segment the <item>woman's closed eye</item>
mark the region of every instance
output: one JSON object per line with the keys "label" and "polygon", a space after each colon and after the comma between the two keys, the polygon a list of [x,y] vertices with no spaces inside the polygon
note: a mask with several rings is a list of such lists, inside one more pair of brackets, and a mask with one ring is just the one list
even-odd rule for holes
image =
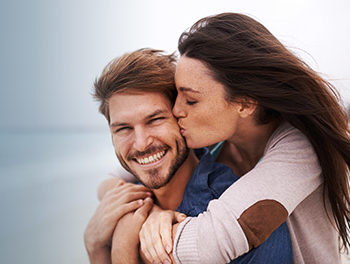
{"label": "woman's closed eye", "polygon": [[186,104],[189,105],[193,105],[197,103],[197,101],[193,100],[186,100]]}

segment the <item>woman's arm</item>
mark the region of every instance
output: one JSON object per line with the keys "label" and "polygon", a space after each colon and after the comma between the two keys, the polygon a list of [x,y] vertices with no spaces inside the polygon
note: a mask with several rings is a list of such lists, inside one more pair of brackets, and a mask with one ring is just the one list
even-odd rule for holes
{"label": "woman's arm", "polygon": [[147,219],[143,225],[139,235],[141,245],[140,250],[144,259],[150,263],[169,263],[172,258],[171,254],[174,234],[174,230],[176,231],[177,224],[173,225],[175,223],[183,221],[186,217],[186,215],[175,211],[169,210],[163,210],[155,205],[151,211]]}
{"label": "woman's arm", "polygon": [[188,218],[178,226],[174,244],[174,258],[179,263],[225,263],[243,254],[253,247],[260,245],[288,216],[299,204],[322,184],[321,170],[315,153],[306,137],[293,127],[286,126],[277,132],[269,142],[262,160],[250,172],[243,176],[228,189],[224,193],[218,200],[211,201],[206,212],[194,218]]}
{"label": "woman's arm", "polygon": [[90,220],[84,234],[84,241],[89,257],[91,263],[110,263],[109,242],[112,237],[113,232],[120,218],[126,214],[142,206],[143,200],[150,197],[150,194],[147,187],[126,183],[116,187],[106,192],[101,201],[94,214]]}
{"label": "woman's arm", "polygon": [[105,180],[99,185],[97,193],[98,199],[100,201],[101,201],[106,193],[110,190],[119,186],[123,185],[125,182],[125,181],[117,177],[113,177]]}
{"label": "woman's arm", "polygon": [[98,200],[101,201],[105,193],[113,188],[121,185],[127,182],[130,183],[134,183],[138,180],[133,175],[124,171],[120,170],[116,170],[116,171],[109,173],[112,177],[105,180],[99,185],[97,194],[98,196]]}
{"label": "woman's arm", "polygon": [[134,212],[131,212],[123,216],[119,221],[116,227],[113,235],[112,244],[111,254],[112,264],[136,264],[143,263],[140,258],[139,253],[139,232],[142,226],[148,215],[148,213],[152,207],[153,203],[151,198],[146,198],[143,206],[138,209]]}

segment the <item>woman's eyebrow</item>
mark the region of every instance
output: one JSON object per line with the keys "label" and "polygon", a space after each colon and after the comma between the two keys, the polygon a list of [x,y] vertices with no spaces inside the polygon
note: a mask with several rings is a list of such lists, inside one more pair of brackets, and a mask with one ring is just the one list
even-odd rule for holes
{"label": "woman's eyebrow", "polygon": [[189,92],[196,93],[200,93],[200,92],[195,90],[191,88],[185,87],[180,87],[179,90],[183,92]]}

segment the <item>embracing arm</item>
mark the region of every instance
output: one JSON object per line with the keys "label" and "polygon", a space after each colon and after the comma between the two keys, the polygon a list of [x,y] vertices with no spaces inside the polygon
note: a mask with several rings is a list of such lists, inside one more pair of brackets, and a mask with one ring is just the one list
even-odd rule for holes
{"label": "embracing arm", "polygon": [[293,127],[287,126],[275,134],[268,144],[263,158],[256,167],[242,177],[226,190],[220,198],[210,202],[207,211],[197,217],[189,217],[178,226],[174,243],[173,255],[177,263],[226,263],[265,241],[269,236],[305,198],[317,189],[322,183],[321,170],[318,163],[317,157],[306,137]]}
{"label": "embracing arm", "polygon": [[118,186],[107,191],[89,222],[84,234],[84,241],[89,257],[91,263],[96,263],[100,264],[105,263],[110,263],[109,242],[112,237],[113,232],[120,218],[126,214],[137,209],[143,204],[143,200],[150,197],[149,189],[143,186],[126,183]]}
{"label": "embracing arm", "polygon": [[174,236],[176,232],[176,228],[178,224],[173,224],[183,221],[186,217],[186,215],[175,211],[169,210],[163,210],[155,205],[151,211],[148,217],[143,225],[139,234],[140,242],[140,251],[146,263],[167,263],[174,262],[171,252],[172,252],[172,244]]}
{"label": "embracing arm", "polygon": [[137,181],[136,177],[129,173],[122,170],[117,170],[115,171],[110,173],[109,175],[113,176],[112,177],[105,180],[99,185],[97,193],[98,197],[98,200],[101,201],[106,192],[118,186],[122,185],[127,182],[128,183],[134,183]]}
{"label": "embracing arm", "polygon": [[105,180],[99,185],[97,193],[98,197],[98,200],[101,201],[106,193],[110,190],[119,186],[123,185],[126,182],[122,179],[117,177],[113,177]]}
{"label": "embracing arm", "polygon": [[113,264],[136,264],[143,263],[139,255],[139,232],[142,226],[148,215],[148,213],[152,207],[153,203],[151,198],[147,198],[144,202],[143,206],[138,209],[134,212],[131,212],[123,216],[119,221],[115,229],[113,236],[112,242],[111,259]]}

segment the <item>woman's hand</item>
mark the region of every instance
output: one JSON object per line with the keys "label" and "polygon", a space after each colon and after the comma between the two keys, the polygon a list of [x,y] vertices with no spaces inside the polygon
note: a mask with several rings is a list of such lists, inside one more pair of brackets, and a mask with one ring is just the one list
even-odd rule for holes
{"label": "woman's hand", "polygon": [[172,236],[172,230],[173,224],[179,222],[183,221],[187,216],[176,211],[166,210],[161,210],[158,206],[154,206],[150,213],[147,219],[143,225],[140,232],[141,255],[144,257],[147,262],[154,263],[162,263],[164,264],[171,263],[171,257],[168,255],[171,253],[173,241]]}
{"label": "woman's hand", "polygon": [[[84,236],[84,241],[91,263],[102,263],[98,260],[110,250],[107,250],[109,242],[112,237],[113,232],[120,218],[124,215],[135,210],[143,205],[143,199],[151,196],[150,190],[142,185],[138,185],[127,183],[117,186],[106,193],[103,198],[90,221],[86,229]],[[107,256],[103,257],[107,259]]]}
{"label": "woman's hand", "polygon": [[98,199],[100,201],[101,201],[106,193],[110,190],[117,187],[122,185],[126,183],[123,179],[117,177],[113,177],[105,180],[99,185],[97,193]]}
{"label": "woman's hand", "polygon": [[152,207],[153,203],[151,198],[146,198],[144,201],[144,205],[138,209],[135,212],[131,212],[123,216],[119,221],[116,227],[113,235],[112,244],[111,256],[112,264],[136,264],[140,263],[139,250],[139,233],[141,228],[147,217],[149,212]]}

